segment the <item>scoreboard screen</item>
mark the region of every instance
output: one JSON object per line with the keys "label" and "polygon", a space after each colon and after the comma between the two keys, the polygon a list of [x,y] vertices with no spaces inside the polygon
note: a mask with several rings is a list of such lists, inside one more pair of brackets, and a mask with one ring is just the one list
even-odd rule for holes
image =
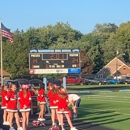
{"label": "scoreboard screen", "polygon": [[[48,51],[43,50],[32,52],[32,50],[29,54],[29,66],[30,74],[46,74],[63,73],[79,73],[81,72],[80,65],[80,54],[79,49],[76,49],[72,50],[58,50],[60,51],[52,50]],[[76,50],[78,50],[78,51],[73,51]]]}

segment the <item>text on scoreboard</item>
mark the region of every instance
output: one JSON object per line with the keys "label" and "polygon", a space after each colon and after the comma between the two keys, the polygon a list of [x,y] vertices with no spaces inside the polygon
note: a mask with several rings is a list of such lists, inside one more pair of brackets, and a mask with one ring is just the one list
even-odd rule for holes
{"label": "text on scoreboard", "polygon": [[53,73],[80,73],[80,55],[79,51],[68,51],[68,53],[66,49],[66,51],[61,50],[61,52],[57,51],[59,52],[53,51],[55,52],[33,52],[29,53],[29,66],[30,74],[41,74],[50,73],[48,74]]}

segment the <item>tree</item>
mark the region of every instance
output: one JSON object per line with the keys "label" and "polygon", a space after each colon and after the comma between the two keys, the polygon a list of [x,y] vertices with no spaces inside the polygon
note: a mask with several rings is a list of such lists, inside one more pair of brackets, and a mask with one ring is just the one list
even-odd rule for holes
{"label": "tree", "polygon": [[130,62],[130,54],[129,56],[130,52],[130,27],[129,29],[130,25],[130,22],[129,21],[126,23],[121,24],[117,30],[116,29],[116,33],[111,33],[110,38],[105,43],[103,46],[104,56],[104,61],[107,63],[115,57],[116,55],[117,49],[121,58],[122,56],[127,64],[128,63]]}
{"label": "tree", "polygon": [[91,48],[87,54],[89,58],[92,63],[93,67],[93,73],[97,73],[104,65],[103,54],[104,54],[100,45],[98,45],[96,46]]}
{"label": "tree", "polygon": [[29,44],[27,40],[28,39],[24,39],[20,36],[22,35],[17,35],[14,37],[15,43],[13,44],[8,43],[10,42],[3,43],[3,61],[4,61],[3,63],[4,69],[10,73],[11,73],[11,78],[18,77],[20,77],[22,75],[28,74],[28,62],[29,64],[28,59],[29,48]]}
{"label": "tree", "polygon": [[80,56],[81,60],[80,58],[81,62],[81,68],[82,70],[81,75],[86,74],[92,73],[93,69],[93,65],[92,64],[88,58],[86,54],[86,51],[82,50],[80,52]]}
{"label": "tree", "polygon": [[117,26],[113,23],[105,23],[103,24],[96,24],[93,32],[100,33],[110,33],[114,32],[115,33],[118,27],[119,26]]}
{"label": "tree", "polygon": [[24,38],[27,38],[31,46],[31,49],[43,49],[41,48],[47,49],[54,44],[59,44],[57,43],[65,44],[69,42],[72,42],[74,40],[78,40],[80,39],[82,35],[79,31],[72,29],[68,23],[64,24],[59,22],[54,26],[49,25],[45,27],[41,27],[37,29],[33,28],[28,29],[24,36],[26,37]]}
{"label": "tree", "polygon": [[[75,49],[77,48],[81,50],[81,61],[82,74],[89,73],[93,72],[94,73],[98,72],[101,68],[116,56],[116,51],[118,50],[124,59],[125,62],[129,63],[130,61],[130,22],[128,21],[127,23],[123,23],[118,27],[114,24],[112,23],[96,24],[94,30],[88,34],[83,35],[82,33],[72,28],[71,27],[68,23],[62,23],[58,22],[55,26],[50,25],[37,28],[30,27],[26,32],[17,30],[14,33],[14,38],[15,42],[14,44],[10,44],[8,40],[5,40],[3,44],[3,49],[4,69],[7,71],[11,73],[12,77],[19,77],[22,75],[28,74],[28,67],[29,69],[28,62],[28,54],[30,49]],[[34,75],[37,77],[43,77],[43,75]]]}

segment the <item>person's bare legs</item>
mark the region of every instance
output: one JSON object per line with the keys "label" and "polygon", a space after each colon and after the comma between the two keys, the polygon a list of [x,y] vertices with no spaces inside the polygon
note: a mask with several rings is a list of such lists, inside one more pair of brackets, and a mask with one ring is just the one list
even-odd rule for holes
{"label": "person's bare legs", "polygon": [[9,120],[8,118],[10,129],[12,126],[12,122],[14,113],[12,112],[8,112]]}
{"label": "person's bare legs", "polygon": [[77,116],[77,109],[74,105],[73,110],[73,114],[74,112],[73,118],[76,118]]}
{"label": "person's bare legs", "polygon": [[58,111],[57,107],[56,109],[56,113],[59,124],[61,124],[60,119],[60,115],[57,113]]}
{"label": "person's bare legs", "polygon": [[21,112],[22,116],[22,126],[23,130],[26,130],[26,113],[25,112]]}
{"label": "person's bare legs", "polygon": [[41,104],[40,107],[40,112],[41,116],[39,117],[43,118],[44,114],[44,106],[45,108],[44,104]]}
{"label": "person's bare legs", "polygon": [[7,120],[7,116],[8,114],[5,108],[3,111],[3,122],[9,122]]}
{"label": "person's bare legs", "polygon": [[61,125],[61,128],[64,129],[63,118],[63,113],[60,113],[59,116],[60,121]]}
{"label": "person's bare legs", "polygon": [[55,118],[56,110],[57,109],[53,108],[51,110],[51,115],[52,125],[56,124],[55,123]]}
{"label": "person's bare legs", "polygon": [[20,128],[19,117],[18,112],[15,112],[14,114],[16,122],[18,128]]}
{"label": "person's bare legs", "polygon": [[41,109],[40,107],[40,111],[38,117],[39,118],[41,118]]}
{"label": "person's bare legs", "polygon": [[77,111],[75,106],[74,105],[73,110],[74,114],[77,114]]}
{"label": "person's bare legs", "polygon": [[26,125],[26,129],[27,129],[29,121],[29,117],[30,111],[28,111],[25,113],[26,119],[25,123]]}
{"label": "person's bare legs", "polygon": [[7,112],[8,113],[7,116],[7,122],[9,122],[10,116],[9,118],[9,113]]}
{"label": "person's bare legs", "polygon": [[68,113],[65,113],[66,118],[68,123],[71,129],[72,127],[73,129],[73,125],[70,118]]}

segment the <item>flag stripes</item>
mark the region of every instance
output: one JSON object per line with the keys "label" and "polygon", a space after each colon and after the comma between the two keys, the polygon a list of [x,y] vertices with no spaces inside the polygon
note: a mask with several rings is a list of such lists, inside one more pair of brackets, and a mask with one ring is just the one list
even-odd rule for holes
{"label": "flag stripes", "polygon": [[10,32],[10,29],[6,28],[1,22],[1,27],[2,37],[5,38],[9,39],[12,44],[14,42],[13,37],[13,33]]}

